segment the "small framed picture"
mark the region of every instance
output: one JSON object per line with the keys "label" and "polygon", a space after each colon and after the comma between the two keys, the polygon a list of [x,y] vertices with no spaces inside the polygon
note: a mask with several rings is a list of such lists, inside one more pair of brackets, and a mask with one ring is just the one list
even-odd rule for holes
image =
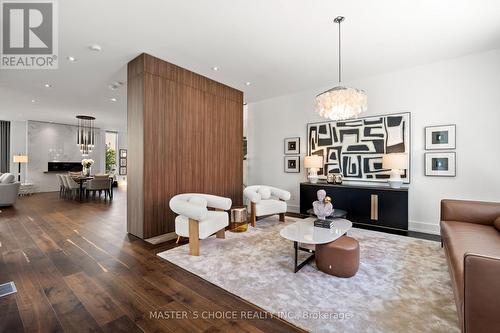
{"label": "small framed picture", "polygon": [[125,158],[120,158],[120,162],[119,160],[120,166],[125,167],[127,166],[127,159]]}
{"label": "small framed picture", "polygon": [[456,152],[436,152],[434,153],[425,153],[425,176],[432,176],[455,177],[456,175]]}
{"label": "small framed picture", "polygon": [[295,137],[291,138],[285,138],[284,141],[284,154],[288,155],[291,154],[300,154],[300,137]]}
{"label": "small framed picture", "polygon": [[300,171],[300,156],[285,156],[284,161],[284,171],[287,173],[299,173]]}
{"label": "small framed picture", "polygon": [[126,175],[127,173],[127,167],[120,167],[119,170],[119,174],[122,175]]}
{"label": "small framed picture", "polygon": [[456,149],[456,125],[444,125],[442,126],[433,126],[425,127],[425,149],[428,150]]}
{"label": "small framed picture", "polygon": [[127,158],[127,150],[125,149],[121,149],[119,150],[120,158]]}

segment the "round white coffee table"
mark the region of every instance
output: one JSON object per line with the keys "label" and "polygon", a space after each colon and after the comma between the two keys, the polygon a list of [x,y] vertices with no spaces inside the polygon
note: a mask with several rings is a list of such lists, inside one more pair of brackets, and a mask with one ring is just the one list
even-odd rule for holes
{"label": "round white coffee table", "polygon": [[[300,246],[300,244],[305,244],[312,245],[329,243],[334,241],[347,233],[348,230],[352,228],[352,224],[349,220],[343,219],[328,220],[333,222],[333,227],[329,229],[327,228],[315,227],[314,222],[317,218],[306,218],[306,219],[296,222],[281,229],[280,233],[281,237],[294,242],[295,255],[294,266],[294,272],[298,271],[310,261],[314,258],[314,251]],[[303,263],[298,264],[298,250],[312,252],[312,255],[302,262]]]}

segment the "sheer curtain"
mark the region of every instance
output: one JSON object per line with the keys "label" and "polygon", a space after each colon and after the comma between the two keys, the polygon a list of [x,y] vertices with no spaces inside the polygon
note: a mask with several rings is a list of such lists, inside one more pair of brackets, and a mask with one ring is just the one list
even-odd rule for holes
{"label": "sheer curtain", "polygon": [[5,173],[10,171],[10,121],[0,121],[0,172]]}

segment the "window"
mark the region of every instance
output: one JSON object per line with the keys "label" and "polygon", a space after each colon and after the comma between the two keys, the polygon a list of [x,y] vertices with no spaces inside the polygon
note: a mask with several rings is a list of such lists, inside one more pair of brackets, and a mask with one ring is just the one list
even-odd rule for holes
{"label": "window", "polygon": [[116,169],[116,162],[118,146],[118,136],[116,132],[110,132],[106,131],[105,136],[105,143],[106,147],[105,156],[105,167],[106,173],[108,173],[114,169]]}

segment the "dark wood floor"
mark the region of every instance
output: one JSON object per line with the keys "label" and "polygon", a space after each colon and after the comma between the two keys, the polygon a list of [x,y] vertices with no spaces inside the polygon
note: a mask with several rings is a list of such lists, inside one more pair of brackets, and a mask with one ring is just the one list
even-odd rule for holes
{"label": "dark wood floor", "polygon": [[[0,299],[0,332],[166,332],[301,332],[297,328],[266,313],[256,307],[156,256],[157,253],[173,247],[174,243],[152,246],[126,233],[126,192],[118,190],[112,203],[96,202],[80,203],[59,198],[58,193],[46,193],[20,198],[14,208],[0,208],[0,283],[14,281],[19,292]],[[217,315],[224,314],[229,319],[215,319],[210,317],[213,311],[219,311]],[[174,313],[189,319],[166,319],[175,312],[169,311],[181,311]],[[164,319],[151,318],[151,312],[161,312]],[[236,319],[228,311],[237,311]],[[245,318],[241,318],[242,313],[247,313]],[[194,319],[196,313],[200,318]]]}

